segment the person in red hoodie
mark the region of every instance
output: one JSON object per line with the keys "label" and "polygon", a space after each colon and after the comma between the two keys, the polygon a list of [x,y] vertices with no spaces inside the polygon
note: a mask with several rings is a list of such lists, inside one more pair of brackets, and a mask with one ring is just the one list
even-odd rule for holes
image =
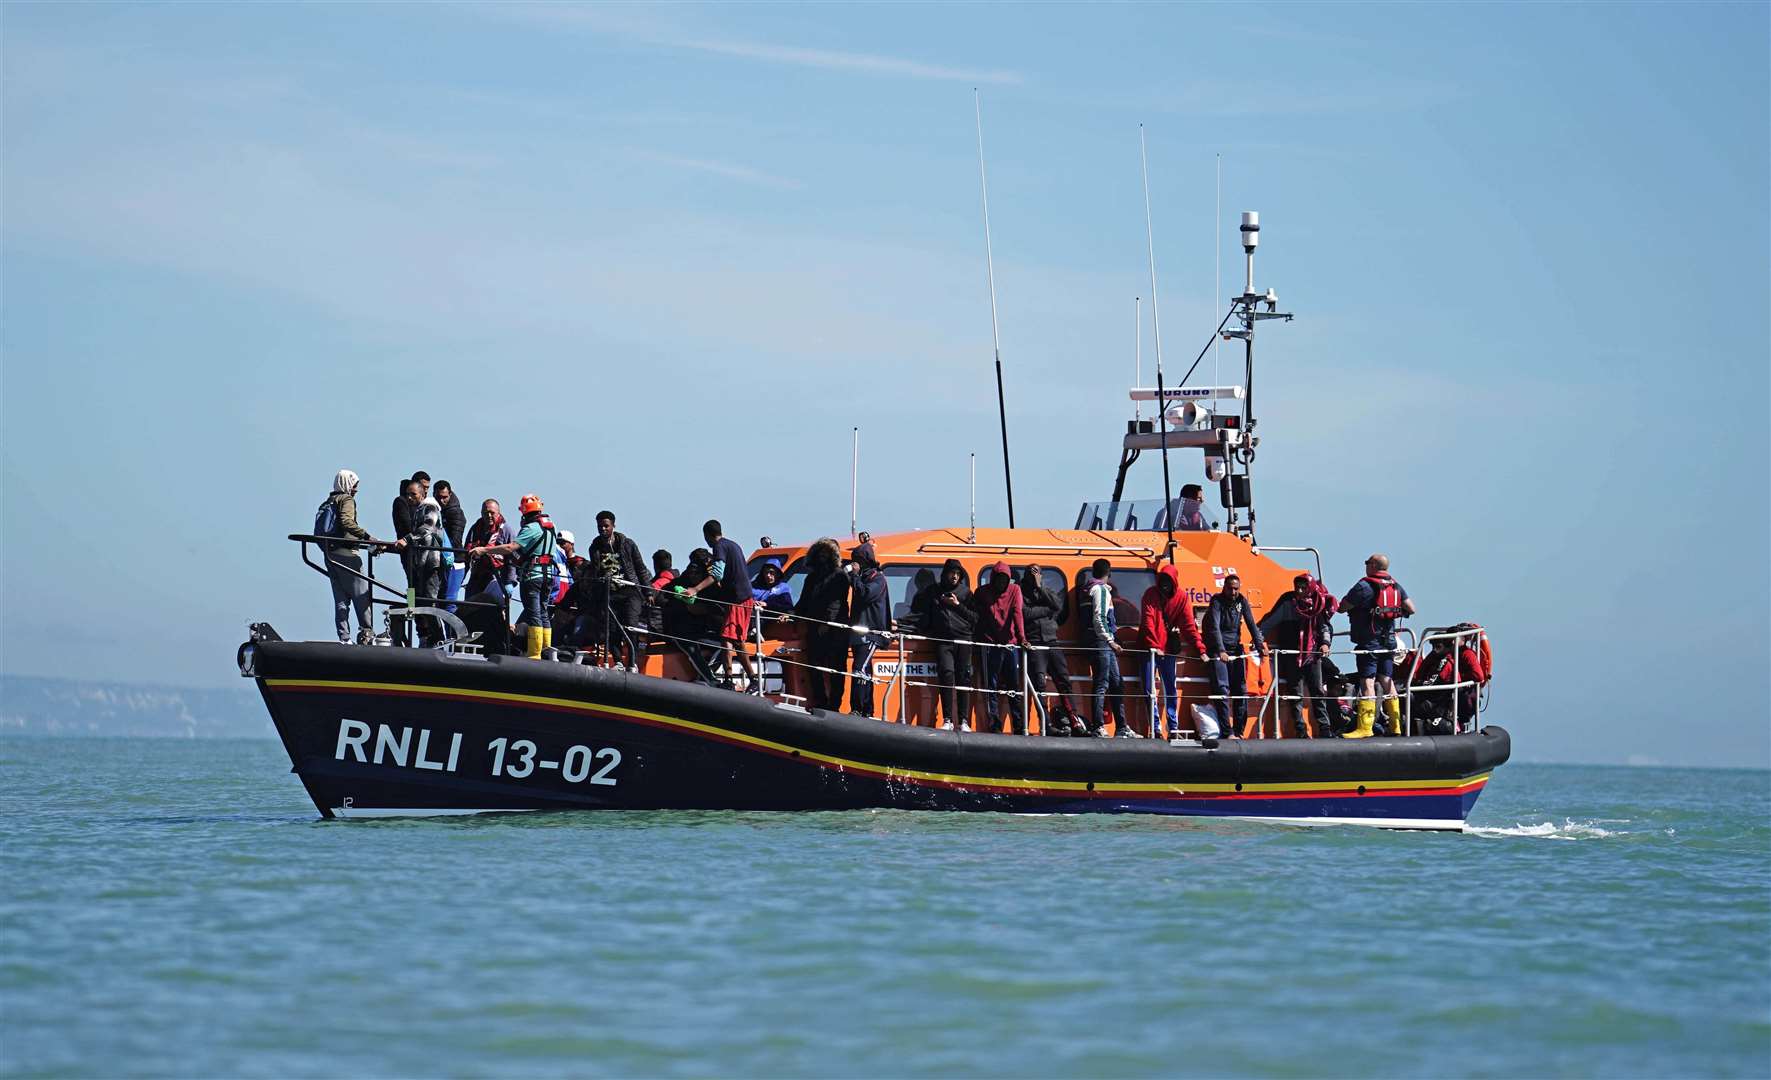
{"label": "person in red hoodie", "polygon": [[1000,732],[1001,703],[1006,696],[1009,703],[1015,734],[1027,734],[1019,660],[1028,640],[1025,633],[1023,599],[1021,591],[1014,583],[1011,570],[1006,562],[997,562],[992,569],[990,579],[973,594],[972,602],[977,615],[975,640],[982,644],[986,690],[998,692],[985,694],[986,731]]}
{"label": "person in red hoodie", "polygon": [[[1192,611],[1190,599],[1181,587],[1177,570],[1173,565],[1160,565],[1157,570],[1156,583],[1144,592],[1141,603],[1140,647],[1148,651],[1144,666],[1144,685],[1151,702],[1151,737],[1166,738],[1178,730],[1177,662],[1184,646],[1190,646],[1199,657],[1205,655],[1205,644]],[[1167,721],[1166,730],[1160,726],[1155,705],[1155,681],[1159,672],[1162,679],[1162,693]]]}

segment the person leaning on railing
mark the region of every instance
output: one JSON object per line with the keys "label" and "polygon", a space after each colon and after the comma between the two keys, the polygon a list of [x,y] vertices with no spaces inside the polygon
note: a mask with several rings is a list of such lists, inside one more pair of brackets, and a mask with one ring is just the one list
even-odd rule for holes
{"label": "person leaning on railing", "polygon": [[1129,727],[1124,700],[1124,683],[1119,664],[1119,655],[1124,649],[1116,640],[1117,627],[1110,561],[1099,557],[1092,564],[1090,577],[1079,607],[1084,620],[1084,639],[1093,648],[1093,730],[1097,733],[1103,731],[1109,709],[1114,717],[1116,738],[1141,737]]}
{"label": "person leaning on railing", "polygon": [[1242,629],[1246,627],[1257,659],[1266,653],[1266,644],[1247,599],[1241,592],[1239,575],[1226,574],[1221,591],[1213,596],[1207,608],[1203,637],[1211,662],[1214,705],[1225,738],[1241,739],[1248,715],[1245,650],[1242,640]]}
{"label": "person leaning on railing", "polygon": [[1357,706],[1357,724],[1346,738],[1365,738],[1373,735],[1378,693],[1383,694],[1388,734],[1401,735],[1401,710],[1393,679],[1393,655],[1397,645],[1396,622],[1415,613],[1416,608],[1406,591],[1390,574],[1387,554],[1375,553],[1365,561],[1366,575],[1342,598],[1340,606],[1348,614],[1352,639],[1357,651],[1360,696]]}
{"label": "person leaning on railing", "polygon": [[998,561],[991,569],[991,576],[973,595],[972,602],[976,615],[977,639],[982,645],[985,688],[992,692],[985,695],[986,731],[1000,732],[1001,703],[1007,699],[1014,734],[1027,734],[1019,660],[1027,644],[1021,591],[1013,581],[1011,569],[1006,562]]}
{"label": "person leaning on railing", "polygon": [[[1146,590],[1141,599],[1140,645],[1146,652],[1144,664],[1145,693],[1152,696],[1151,733],[1153,737],[1166,737],[1178,731],[1177,665],[1184,647],[1191,647],[1197,655],[1204,657],[1206,648],[1193,614],[1190,598],[1181,587],[1178,572],[1172,564],[1162,564],[1157,569],[1156,583]],[[1161,725],[1154,707],[1155,681],[1159,673],[1162,679],[1163,711],[1166,715],[1166,729]]]}
{"label": "person leaning on railing", "polygon": [[875,703],[871,660],[893,626],[887,582],[868,542],[856,548],[852,564],[850,609],[853,629],[851,633],[852,668],[850,691],[851,714],[873,718]]}
{"label": "person leaning on railing", "polygon": [[1049,706],[1044,713],[1044,735],[1087,737],[1097,734],[1075,708],[1070,698],[1071,677],[1059,636],[1059,626],[1065,612],[1065,593],[1047,588],[1043,582],[1042,567],[1035,564],[1027,567],[1018,583],[1023,597],[1024,620],[1029,648],[1026,653],[1028,679],[1036,694],[1045,694],[1048,678],[1053,686]]}
{"label": "person leaning on railing", "polygon": [[937,689],[937,706],[940,711],[939,727],[944,730],[967,728],[970,714],[970,690],[973,679],[971,640],[975,631],[976,619],[971,603],[972,592],[966,582],[963,564],[950,557],[944,563],[938,578],[918,591],[911,604],[911,615],[919,633],[931,639],[935,658]]}
{"label": "person leaning on railing", "polygon": [[[334,607],[335,626],[339,642],[351,643],[350,614],[354,607],[359,628],[357,642],[370,645],[374,638],[370,584],[363,574],[363,560],[356,545],[321,544],[322,553],[327,562]],[[359,524],[355,497],[359,484],[359,475],[348,469],[340,469],[335,475],[331,492],[316,516],[316,534],[334,536],[385,549],[396,545],[377,540]]]}
{"label": "person leaning on railing", "polygon": [[849,646],[850,582],[842,567],[840,546],[833,538],[824,537],[813,543],[806,555],[807,575],[792,611],[804,621],[797,623],[806,663],[807,698],[811,709],[837,710],[841,707]]}

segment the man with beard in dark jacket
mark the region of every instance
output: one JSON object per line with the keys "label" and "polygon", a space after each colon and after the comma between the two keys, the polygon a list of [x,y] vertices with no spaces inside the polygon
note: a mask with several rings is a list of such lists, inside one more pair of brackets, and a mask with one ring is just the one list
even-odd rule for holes
{"label": "man with beard in dark jacket", "polygon": [[850,581],[842,569],[840,547],[834,539],[820,538],[807,552],[807,578],[792,612],[804,620],[795,624],[800,630],[805,660],[812,667],[807,671],[808,699],[811,709],[840,710],[847,666]]}
{"label": "man with beard in dark jacket", "polygon": [[1267,652],[1264,637],[1255,620],[1248,600],[1241,592],[1239,575],[1229,574],[1223,578],[1222,590],[1213,596],[1207,608],[1203,634],[1212,673],[1213,703],[1224,738],[1241,739],[1248,715],[1245,650],[1242,640],[1242,629],[1247,627],[1256,661]]}
{"label": "man with beard in dark jacket", "polygon": [[[1065,616],[1065,597],[1043,585],[1041,566],[1029,565],[1018,582],[1023,598],[1026,634],[1029,645],[1026,662],[1029,680],[1040,701],[1050,702],[1044,709],[1044,734],[1051,736],[1088,736],[1094,734],[1084,720],[1077,715],[1069,697],[1071,677],[1058,635],[1058,628]],[[1050,692],[1045,688],[1048,676],[1054,686]]]}
{"label": "man with beard in dark jacket", "polygon": [[971,605],[971,591],[965,581],[965,570],[958,560],[949,558],[945,561],[939,578],[918,592],[910,607],[921,634],[933,639],[937,670],[938,704],[941,714],[939,726],[942,730],[964,729],[969,715],[969,689],[973,680],[970,640],[976,627]]}

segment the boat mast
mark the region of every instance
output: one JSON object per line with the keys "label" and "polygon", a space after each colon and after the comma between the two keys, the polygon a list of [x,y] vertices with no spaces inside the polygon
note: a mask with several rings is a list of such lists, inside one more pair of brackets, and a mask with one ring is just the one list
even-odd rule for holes
{"label": "boat mast", "polygon": [[1164,479],[1164,518],[1167,529],[1167,554],[1172,564],[1174,560],[1173,501],[1169,466],[1167,401],[1163,369],[1159,314],[1159,304],[1148,179],[1147,150],[1144,127],[1140,123],[1139,128],[1141,161],[1146,219],[1147,243],[1152,295],[1153,339],[1156,355],[1158,427]]}
{"label": "boat mast", "polygon": [[1006,410],[1000,349],[998,317],[988,212],[988,195],[981,121],[981,104],[978,90],[974,87],[974,100],[983,210],[984,237],[986,242],[987,270],[990,294],[993,348],[998,398],[1009,527],[1015,527],[1009,450],[1006,420]]}
{"label": "boat mast", "polygon": [[[1242,435],[1240,444],[1231,460],[1241,467],[1239,473],[1232,467],[1221,483],[1221,500],[1228,513],[1229,529],[1255,542],[1255,516],[1251,488],[1251,468],[1258,442],[1253,404],[1254,338],[1257,322],[1269,319],[1293,320],[1292,314],[1277,312],[1277,294],[1271,287],[1264,295],[1256,293],[1254,279],[1254,254],[1259,241],[1260,228],[1258,212],[1246,211],[1242,213],[1240,229],[1245,256],[1246,275],[1244,293],[1232,300],[1231,316],[1240,324],[1241,329],[1222,332],[1223,339],[1241,338],[1245,347],[1244,393],[1241,412]],[[1237,523],[1237,508],[1248,508],[1248,520],[1245,528]]]}

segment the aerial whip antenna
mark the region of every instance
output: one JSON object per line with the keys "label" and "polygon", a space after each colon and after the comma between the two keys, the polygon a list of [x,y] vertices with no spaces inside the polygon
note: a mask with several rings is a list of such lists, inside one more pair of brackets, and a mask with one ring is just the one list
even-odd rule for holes
{"label": "aerial whip antenna", "polygon": [[1169,465],[1168,442],[1167,400],[1164,382],[1160,330],[1156,263],[1155,259],[1148,178],[1147,149],[1144,127],[1140,123],[1139,128],[1148,251],[1151,282],[1153,322],[1153,340],[1155,349],[1158,397],[1158,426],[1164,478],[1164,519],[1167,531],[1167,553],[1172,565],[1174,561],[1173,517],[1174,511]]}
{"label": "aerial whip antenna", "polygon": [[859,429],[857,425],[853,430],[853,436],[851,466],[851,529],[850,536],[857,536],[858,500],[858,453]]}
{"label": "aerial whip antenna", "polygon": [[[1221,208],[1222,200],[1221,151],[1216,156],[1216,207],[1214,215],[1213,246],[1215,256],[1213,298],[1208,310],[1214,310],[1221,297],[1221,239],[1217,230],[1221,228],[1222,216]],[[1214,333],[1213,340],[1213,356],[1214,362],[1213,387],[1221,385],[1219,369],[1218,347],[1220,339]]]}
{"label": "aerial whip antenna", "polygon": [[983,218],[991,308],[993,348],[998,396],[1009,527],[1015,526],[1003,380],[999,336],[998,316],[988,211],[988,194],[981,120],[981,104],[978,90],[974,87],[974,99],[983,209]]}
{"label": "aerial whip antenna", "polygon": [[[1141,385],[1141,297],[1134,297],[1134,378],[1133,387]],[[1134,401],[1134,418],[1141,421],[1141,401]]]}
{"label": "aerial whip antenna", "polygon": [[970,453],[970,523],[968,537],[968,543],[976,544],[976,451]]}

